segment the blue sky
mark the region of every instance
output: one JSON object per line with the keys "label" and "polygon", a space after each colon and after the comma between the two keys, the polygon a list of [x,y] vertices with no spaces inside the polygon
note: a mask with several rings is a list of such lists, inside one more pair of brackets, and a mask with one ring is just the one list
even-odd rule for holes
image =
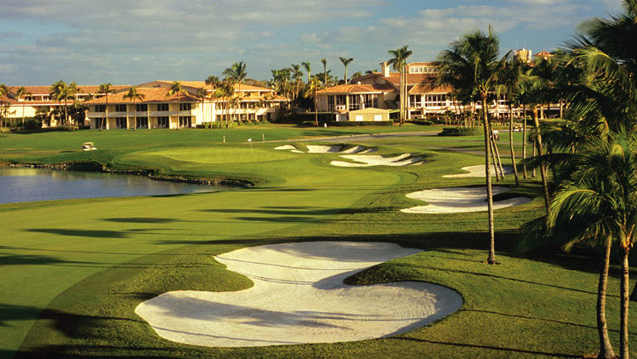
{"label": "blue sky", "polygon": [[523,47],[538,51],[558,48],[573,35],[581,22],[592,17],[606,17],[621,10],[621,0],[419,0],[187,0],[46,0],[1,0],[0,5],[0,82],[9,85],[47,85],[59,80],[89,85],[110,82],[114,84],[136,84],[154,80],[202,80],[211,75],[221,76],[222,71],[236,61],[247,63],[248,77],[263,80],[271,79],[271,69],[286,67],[293,63],[311,62],[313,73],[322,71],[321,58],[326,58],[333,75],[342,76],[343,67],[338,58],[342,56],[355,58],[348,68],[348,73],[378,69],[378,63],[389,58],[387,51],[406,45],[414,52],[409,61],[430,61],[454,39],[474,29],[486,30],[490,23],[500,37],[502,52]]}

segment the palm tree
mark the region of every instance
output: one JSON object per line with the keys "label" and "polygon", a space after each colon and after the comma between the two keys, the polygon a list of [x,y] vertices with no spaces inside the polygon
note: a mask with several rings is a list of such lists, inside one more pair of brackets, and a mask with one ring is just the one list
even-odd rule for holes
{"label": "palm tree", "polygon": [[22,128],[26,127],[25,126],[25,97],[29,96],[32,94],[28,92],[24,86],[22,86],[17,89],[16,94],[17,97],[22,99],[22,124]]}
{"label": "palm tree", "polygon": [[108,100],[109,94],[114,93],[114,91],[111,83],[105,83],[100,85],[97,93],[100,93],[105,95],[106,106],[104,115],[103,120],[100,126],[100,132],[106,125],[106,121],[108,121],[108,107],[109,103]]}
{"label": "palm tree", "polygon": [[412,55],[412,51],[408,50],[408,46],[406,45],[402,47],[395,50],[389,50],[388,53],[393,56],[388,62],[388,64],[393,65],[393,69],[400,72],[399,92],[400,102],[400,125],[403,125],[406,116],[407,98],[406,70],[407,58]]}
{"label": "palm tree", "polygon": [[605,293],[611,241],[618,242],[621,256],[622,276],[621,285],[620,354],[621,358],[628,358],[628,313],[629,291],[629,271],[628,256],[635,239],[637,227],[637,135],[623,131],[611,132],[607,138],[591,137],[579,155],[570,159],[576,169],[571,175],[569,180],[561,186],[552,203],[553,210],[549,216],[551,225],[566,223],[575,235],[575,240],[605,240],[606,252],[600,280],[598,295],[598,326],[601,348],[599,357],[608,358],[614,357],[608,338],[605,316]]}
{"label": "palm tree", "polygon": [[501,75],[501,84],[498,92],[504,93],[509,109],[509,139],[511,158],[516,186],[519,186],[519,182],[513,138],[513,106],[515,102],[515,93],[519,84],[520,72],[521,64],[512,58],[508,61],[507,61]]}
{"label": "palm tree", "polygon": [[319,127],[318,119],[317,98],[316,94],[319,89],[320,89],[322,85],[319,79],[315,76],[314,75],[308,85],[309,92],[310,91],[311,91],[313,98],[314,105],[315,121],[315,127]]}
{"label": "palm tree", "polygon": [[347,86],[348,83],[347,68],[349,64],[350,63],[355,59],[351,58],[339,57],[339,59],[342,63],[344,66],[344,81]]}
{"label": "palm tree", "polygon": [[301,65],[295,64],[291,64],[290,70],[293,79],[295,79],[295,90],[294,94],[293,99],[298,102],[298,99],[300,91],[300,85],[302,81],[303,72],[301,70]]}
{"label": "palm tree", "polygon": [[234,83],[238,84],[238,96],[239,98],[238,103],[240,103],[241,93],[241,84],[243,80],[247,77],[246,64],[242,62],[235,62],[230,68],[226,68],[222,74],[227,78],[231,79]]}
{"label": "palm tree", "polygon": [[186,95],[187,91],[183,88],[180,81],[174,81],[171,85],[171,86],[166,96],[168,97],[177,96],[177,116],[178,124],[177,129],[179,129],[180,124],[179,124],[181,108],[180,102],[181,98],[182,95]]}
{"label": "palm tree", "polygon": [[139,93],[136,86],[132,86],[129,90],[123,97],[124,99],[128,99],[133,101],[134,120],[134,124],[133,128],[135,132],[136,131],[137,125],[137,117],[136,115],[137,111],[135,102],[136,100],[140,100],[141,101],[146,96],[142,93]]}
{"label": "palm tree", "polygon": [[311,81],[311,63],[306,61],[307,62],[302,62],[301,64],[307,73],[308,81],[308,85]]}
{"label": "palm tree", "polygon": [[[221,96],[216,96],[217,94],[217,89],[220,84],[220,81],[218,77],[213,75],[209,76],[208,76],[205,81],[206,85],[209,85],[214,92],[213,91],[213,96],[215,97],[219,97]],[[212,116],[212,110],[211,112],[211,118]]]}
{"label": "palm tree", "polygon": [[441,52],[438,57],[439,71],[438,81],[442,84],[450,85],[462,92],[471,93],[481,101],[482,107],[485,154],[485,166],[489,227],[490,245],[488,263],[495,264],[495,251],[493,205],[493,198],[489,159],[491,155],[491,138],[492,130],[489,122],[487,101],[489,94],[494,92],[498,83],[498,78],[508,55],[499,60],[499,40],[490,27],[487,35],[480,31],[465,35],[462,39],[451,41],[450,48]]}
{"label": "palm tree", "polygon": [[51,85],[49,92],[50,92],[50,97],[54,100],[61,104],[64,101],[64,122],[67,123],[68,119],[67,102],[70,96],[69,87],[64,81],[60,80]]}
{"label": "palm tree", "polygon": [[[9,88],[3,83],[1,84],[0,85],[0,98],[7,96],[9,92]],[[1,130],[4,125],[4,113],[0,113],[0,128]],[[4,112],[3,109],[0,109],[0,111]]]}
{"label": "palm tree", "polygon": [[[71,82],[68,86],[67,91],[67,95],[66,93],[67,99],[72,99],[74,107],[77,103],[77,101],[76,94],[81,91],[80,90],[77,86],[76,82]],[[75,117],[71,116],[70,116],[71,121]],[[65,102],[65,108],[67,105],[66,100]],[[69,124],[71,124],[72,125],[73,124],[69,122]]]}
{"label": "palm tree", "polygon": [[323,84],[327,86],[327,67],[326,69],[327,60],[324,58],[322,58],[321,61],[323,65],[324,69],[323,74]]}

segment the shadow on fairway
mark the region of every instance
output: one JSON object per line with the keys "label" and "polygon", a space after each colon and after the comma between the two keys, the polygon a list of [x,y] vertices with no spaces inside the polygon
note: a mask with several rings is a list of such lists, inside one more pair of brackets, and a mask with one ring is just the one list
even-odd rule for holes
{"label": "shadow on fairway", "polygon": [[73,261],[69,261],[61,260],[57,258],[48,256],[36,255],[26,255],[22,254],[18,255],[14,254],[0,254],[0,266],[17,265],[52,265],[59,264],[57,265],[68,264],[89,264],[90,262]]}
{"label": "shadow on fairway", "polygon": [[143,223],[158,224],[179,222],[179,220],[166,218],[139,217],[135,217],[131,218],[106,218],[102,220],[112,222],[119,223]]}
{"label": "shadow on fairway", "polygon": [[442,345],[471,348],[493,350],[503,352],[537,355],[564,358],[582,358],[582,354],[569,354],[549,352],[545,352],[522,349],[501,347],[475,344],[457,343],[422,339],[403,337],[388,338],[388,340],[420,342],[423,343]]}
{"label": "shadow on fairway", "polygon": [[51,234],[66,236],[86,237],[103,238],[125,238],[129,236],[126,233],[118,231],[102,230],[84,230],[62,229],[28,229],[25,231],[29,232]]}

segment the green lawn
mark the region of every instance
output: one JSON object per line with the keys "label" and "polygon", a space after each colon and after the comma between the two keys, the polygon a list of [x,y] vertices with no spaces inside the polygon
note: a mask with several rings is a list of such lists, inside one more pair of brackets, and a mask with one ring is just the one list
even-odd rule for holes
{"label": "green lawn", "polygon": [[[0,160],[46,164],[63,161],[98,161],[113,168],[154,168],[160,173],[249,179],[258,185],[254,188],[192,195],[76,200],[0,205],[0,264],[3,279],[0,283],[0,357],[16,357],[121,358],[135,357],[292,358],[328,357],[333,358],[442,358],[576,357],[596,351],[595,306],[597,258],[584,256],[563,256],[556,253],[520,257],[512,254],[519,225],[542,214],[538,179],[524,181],[518,193],[536,197],[527,205],[496,211],[499,266],[486,266],[486,213],[419,215],[401,213],[398,209],[423,203],[403,196],[411,191],[434,187],[482,184],[481,178],[442,179],[442,174],[459,173],[460,167],[482,163],[480,137],[445,138],[432,136],[384,137],[355,143],[378,147],[381,154],[415,153],[425,156],[427,164],[405,167],[339,168],[328,165],[336,154],[300,154],[273,150],[279,143],[260,143],[264,133],[267,141],[389,131],[431,131],[439,128],[416,126],[385,128],[349,128],[311,129],[283,126],[250,126],[229,130],[149,131],[86,131],[24,135],[0,135]],[[249,279],[225,269],[210,256],[245,246],[276,242],[310,240],[390,241],[424,249],[421,254],[384,263],[349,279],[354,285],[419,279],[444,285],[457,290],[465,300],[462,310],[435,324],[396,337],[359,342],[237,349],[203,348],[172,343],[159,338],[132,310],[142,301],[169,290],[237,290],[251,286]],[[618,302],[619,282],[614,273],[610,283],[609,318],[612,339],[618,343]],[[94,141],[99,149],[91,152],[77,151],[82,141]],[[503,137],[499,145],[507,163],[508,141]],[[244,140],[253,138],[252,148]],[[504,183],[512,186],[510,175]]]}

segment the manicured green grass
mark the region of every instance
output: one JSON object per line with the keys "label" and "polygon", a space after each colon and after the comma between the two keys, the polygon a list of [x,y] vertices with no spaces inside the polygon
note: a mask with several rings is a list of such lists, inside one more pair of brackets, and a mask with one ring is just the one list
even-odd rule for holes
{"label": "manicured green grass", "polygon": [[[163,173],[199,176],[225,176],[253,179],[257,188],[191,195],[59,201],[27,204],[0,205],[0,252],[3,279],[0,283],[0,357],[11,357],[16,349],[19,357],[39,356],[55,357],[304,358],[318,357],[349,358],[394,358],[567,357],[596,352],[595,314],[596,259],[585,257],[563,257],[550,252],[540,256],[517,257],[511,254],[520,224],[541,215],[542,207],[537,179],[524,181],[519,193],[536,197],[532,203],[495,212],[500,266],[486,266],[486,213],[423,215],[401,213],[398,209],[423,203],[406,198],[405,193],[426,188],[482,184],[483,179],[443,179],[442,174],[459,173],[460,167],[482,163],[480,138],[388,137],[357,143],[377,147],[381,154],[417,153],[426,157],[427,164],[405,167],[339,168],[328,165],[337,154],[299,154],[272,150],[278,143],[244,143],[246,137],[255,139],[263,131],[267,137],[282,139],[365,131],[370,128],[302,129],[287,127],[249,127],[229,130],[225,144],[218,140],[206,142],[206,135],[221,130],[175,131],[99,131],[8,136],[0,140],[0,157],[17,161],[85,160],[88,155],[114,168],[151,167]],[[382,264],[350,278],[351,283],[368,284],[402,280],[423,280],[445,285],[458,291],[466,302],[459,312],[435,324],[392,338],[346,343],[234,349],[204,348],[176,344],[159,338],[133,311],[141,301],[170,290],[237,290],[251,286],[249,279],[225,269],[211,256],[245,246],[276,242],[310,240],[390,241],[425,250],[420,254]],[[612,277],[610,286],[609,317],[612,340],[618,342],[618,278]],[[83,153],[74,144],[83,137],[101,136],[93,140],[101,150]],[[508,140],[499,143],[504,154]],[[513,185],[510,175],[503,184]]]}

